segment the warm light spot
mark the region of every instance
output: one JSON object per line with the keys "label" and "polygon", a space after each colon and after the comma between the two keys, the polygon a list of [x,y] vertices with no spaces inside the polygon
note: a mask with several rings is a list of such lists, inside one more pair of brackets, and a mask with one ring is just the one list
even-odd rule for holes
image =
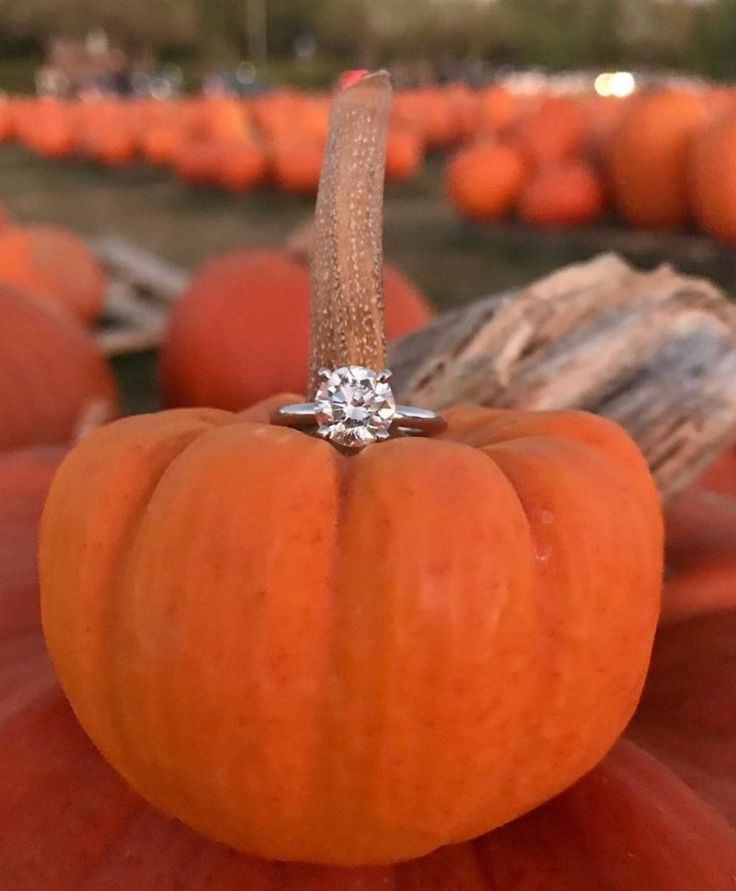
{"label": "warm light spot", "polygon": [[597,76],[594,83],[594,89],[599,96],[623,98],[632,94],[636,89],[636,80],[634,76],[631,72],[621,71],[616,72],[604,72]]}

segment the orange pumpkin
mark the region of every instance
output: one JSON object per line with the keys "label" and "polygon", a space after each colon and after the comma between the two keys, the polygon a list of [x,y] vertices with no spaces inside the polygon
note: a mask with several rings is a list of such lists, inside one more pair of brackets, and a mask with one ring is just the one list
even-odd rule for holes
{"label": "orange pumpkin", "polygon": [[270,161],[275,182],[280,187],[288,191],[301,192],[309,194],[316,192],[319,184],[323,146],[322,141],[306,134],[300,135],[290,134],[280,136],[273,141],[270,152]]}
{"label": "orange pumpkin", "polygon": [[30,290],[56,307],[64,309],[83,321],[90,321],[98,317],[101,312],[105,293],[105,275],[96,257],[84,240],[70,231],[56,226],[36,226],[14,227],[0,232],[0,283]]}
{"label": "orange pumpkin", "polygon": [[503,86],[493,85],[480,90],[478,96],[478,116],[477,127],[480,132],[485,132],[499,136],[505,134],[516,122],[519,111],[519,104],[517,98]]}
{"label": "orange pumpkin", "polygon": [[394,127],[389,131],[386,150],[386,179],[394,181],[405,181],[415,178],[421,170],[423,159],[423,147],[419,135],[413,130],[407,127]]}
{"label": "orange pumpkin", "polygon": [[693,153],[691,172],[692,196],[695,219],[701,227],[713,236],[725,242],[736,243],[736,116],[731,116],[706,131],[696,139]]}
{"label": "orange pumpkin", "polygon": [[550,96],[543,98],[538,107],[522,120],[514,136],[514,142],[525,155],[532,166],[539,168],[560,164],[581,158],[589,144],[592,134],[592,122],[582,103],[574,98]]}
{"label": "orange pumpkin", "polygon": [[463,216],[473,220],[492,220],[506,215],[512,208],[523,188],[528,176],[527,165],[521,152],[511,146],[493,143],[478,143],[459,150],[446,166],[446,181],[450,198],[457,211]]}
{"label": "orange pumpkin", "polygon": [[39,604],[37,594],[37,525],[51,479],[63,455],[62,448],[50,446],[33,446],[0,454],[0,641],[12,635],[28,634],[37,630],[40,622]]}
{"label": "orange pumpkin", "polygon": [[667,228],[681,226],[689,220],[691,213],[688,179],[690,153],[695,136],[706,125],[707,113],[698,96],[684,92],[668,90],[645,95],[633,102],[613,136],[607,154],[608,173],[615,200],[621,213],[631,224],[642,227]]}
{"label": "orange pumpkin", "polygon": [[256,143],[241,139],[221,144],[218,168],[218,176],[219,182],[225,189],[235,192],[251,189],[260,184],[265,180],[268,171],[267,158],[263,149]]}
{"label": "orange pumpkin", "polygon": [[[244,250],[223,255],[208,262],[194,278],[187,291],[172,309],[168,331],[161,351],[161,377],[166,400],[168,405],[203,405],[238,410],[282,390],[304,391],[306,387],[308,342],[310,277],[308,268],[301,258],[283,250]],[[419,327],[431,318],[432,312],[423,295],[397,270],[386,264],[384,272],[388,338],[397,338]]]}
{"label": "orange pumpkin", "polygon": [[598,176],[591,166],[583,162],[579,162],[549,168],[540,172],[530,180],[520,198],[518,212],[523,220],[533,226],[548,227],[583,225],[594,222],[601,217],[605,204],[604,191]]}
{"label": "orange pumpkin", "polygon": [[0,450],[36,443],[64,443],[72,436],[92,403],[101,403],[109,406],[113,415],[117,404],[116,389],[112,375],[91,337],[75,320],[28,294],[0,285],[0,315],[3,326],[3,346],[0,352]]}
{"label": "orange pumpkin", "polygon": [[42,521],[40,563],[44,630],[54,664],[79,720],[104,755],[146,799],[205,834],[244,851],[277,859],[343,864],[381,863],[413,857],[482,833],[519,815],[560,791],[596,764],[621,732],[637,703],[646,670],[658,610],[661,568],[661,523],[658,500],[641,455],[623,432],[607,420],[576,413],[520,413],[467,407],[449,411],[450,431],[438,440],[398,439],[347,458],[319,439],[214,410],[181,410],[116,422],[86,436],[65,460],[52,485]]}

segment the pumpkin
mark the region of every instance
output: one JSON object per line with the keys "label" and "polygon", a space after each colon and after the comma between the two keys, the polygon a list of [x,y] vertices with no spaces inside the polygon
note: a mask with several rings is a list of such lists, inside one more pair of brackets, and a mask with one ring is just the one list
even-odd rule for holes
{"label": "pumpkin", "polygon": [[80,721],[104,755],[146,799],[214,839],[269,858],[344,864],[385,862],[419,856],[443,844],[476,836],[546,801],[597,763],[627,723],[639,698],[657,613],[661,565],[658,501],[641,458],[623,433],[607,421],[573,413],[531,414],[463,408],[450,412],[450,433],[440,441],[396,440],[349,459],[297,431],[277,429],[212,410],[184,410],[117,422],[87,436],[63,463],[51,489],[42,527],[41,568],[45,633],[58,673]]}
{"label": "pumpkin", "polygon": [[719,240],[734,243],[736,239],[736,116],[731,116],[702,133],[695,142],[691,168],[692,195],[695,219],[704,230]]}
{"label": "pumpkin", "polygon": [[40,299],[46,300],[56,308],[62,308],[83,321],[91,321],[101,314],[105,293],[105,274],[96,257],[84,240],[70,231],[56,226],[42,225],[36,226],[12,227],[0,232],[0,283],[31,291]]}
{"label": "pumpkin", "polygon": [[[310,273],[302,257],[285,250],[250,249],[228,253],[210,260],[194,277],[186,292],[173,307],[160,358],[161,379],[166,402],[170,405],[203,405],[238,410],[285,389],[299,392],[306,390]],[[386,265],[384,275],[388,338],[397,338],[421,326],[431,318],[433,312],[422,295],[396,268]]]}
{"label": "pumpkin", "polygon": [[503,86],[497,85],[491,85],[480,90],[478,96],[478,112],[479,118],[477,123],[478,131],[501,136],[509,130],[517,120],[519,109],[517,98]]}
{"label": "pumpkin", "polygon": [[265,180],[268,170],[266,154],[262,148],[256,143],[241,139],[236,141],[221,143],[218,176],[221,185],[227,190],[236,192],[250,189],[260,184]]}
{"label": "pumpkin", "polygon": [[[474,842],[441,849],[427,857],[401,865],[343,869],[259,861],[210,842],[147,807],[105,763],[80,730],[58,688],[39,638],[35,549],[37,519],[51,473],[60,455],[54,450],[32,449],[0,456],[0,758],[14,769],[0,772],[0,868],[5,884],[14,891],[101,891],[201,891],[327,891],[459,891],[527,891],[532,888],[670,891],[726,891],[736,867],[736,836],[721,814],[734,814],[732,757],[736,728],[721,704],[736,686],[733,655],[736,630],[733,613],[704,616],[661,630],[644,698],[633,725],[633,732],[662,753],[660,761],[631,742],[620,742],[602,764],[554,801]],[[686,774],[689,787],[676,773]]]}
{"label": "pumpkin", "polygon": [[404,181],[416,178],[421,170],[423,159],[423,147],[419,135],[412,129],[408,127],[394,127],[389,131],[386,150],[386,179],[394,181]]}
{"label": "pumpkin", "polygon": [[[300,397],[281,396],[244,417],[213,409],[184,409],[115,422],[86,436],[66,457],[53,481],[43,515],[39,558],[44,632],[60,681],[83,727],[106,758],[146,800],[213,839],[263,857],[349,866],[391,863],[478,836],[548,800],[592,768],[612,746],[635,709],[645,677],[658,610],[662,563],[662,525],[657,494],[641,454],[621,428],[606,420],[574,412],[530,413],[462,406],[448,411],[449,430],[435,439],[399,437],[349,456],[305,432],[262,423],[274,406]],[[311,381],[322,364],[384,364],[379,218],[389,91],[385,73],[363,78],[337,95],[314,220]]]}
{"label": "pumpkin", "polygon": [[115,385],[111,372],[91,337],[74,319],[28,294],[0,284],[0,311],[3,321],[3,346],[0,352],[0,450],[36,443],[64,443],[74,434],[92,403],[107,405],[113,415],[117,402]]}
{"label": "pumpkin", "polygon": [[38,599],[36,595],[37,579],[37,525],[50,482],[63,454],[61,447],[47,446],[30,446],[26,448],[0,454],[0,642],[9,636],[37,632],[40,619]]}
{"label": "pumpkin", "polygon": [[530,225],[542,227],[553,227],[583,225],[594,222],[601,217],[605,204],[603,188],[598,176],[591,166],[581,161],[547,169],[540,172],[531,179],[522,193],[518,206],[519,216]]}
{"label": "pumpkin", "polygon": [[698,96],[680,91],[666,90],[644,95],[631,104],[621,123],[612,137],[607,155],[608,176],[618,208],[628,222],[639,227],[668,228],[680,226],[689,220],[691,213],[688,180],[690,151],[695,137],[707,122],[707,113]]}
{"label": "pumpkin", "polygon": [[280,135],[272,142],[270,150],[270,162],[276,184],[285,190],[310,194],[316,192],[319,182],[322,152],[324,145],[322,140],[309,135],[289,133]]}
{"label": "pumpkin", "polygon": [[460,149],[448,163],[445,171],[447,187],[451,201],[461,215],[472,220],[488,220],[502,217],[510,211],[527,181],[528,169],[522,153],[512,146],[490,142],[471,145]]}
{"label": "pumpkin", "polygon": [[585,151],[591,138],[592,130],[591,121],[582,103],[575,99],[567,97],[549,96],[542,99],[538,107],[521,121],[514,136],[514,143],[526,156],[530,165],[538,168],[565,163],[581,158]]}

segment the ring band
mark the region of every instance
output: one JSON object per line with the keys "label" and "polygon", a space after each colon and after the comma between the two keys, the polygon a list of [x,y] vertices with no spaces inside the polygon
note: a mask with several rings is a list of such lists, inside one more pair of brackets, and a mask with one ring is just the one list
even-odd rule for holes
{"label": "ring band", "polygon": [[[442,416],[433,411],[416,407],[397,405],[391,425],[391,432],[408,435],[432,435],[440,433],[446,429],[447,423]],[[309,429],[318,425],[316,416],[317,404],[313,402],[292,404],[279,407],[271,413],[270,422],[275,425],[292,427],[298,429]]]}

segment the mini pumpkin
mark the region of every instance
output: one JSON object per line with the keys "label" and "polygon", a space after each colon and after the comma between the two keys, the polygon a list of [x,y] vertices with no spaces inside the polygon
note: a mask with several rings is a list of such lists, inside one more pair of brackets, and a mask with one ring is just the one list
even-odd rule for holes
{"label": "mini pumpkin", "polygon": [[[265,424],[274,405],[300,398],[284,396],[241,416],[215,410],[181,410],[123,420],[89,434],[66,458],[53,482],[42,520],[40,562],[44,631],[61,683],[83,727],[113,766],[149,801],[210,837],[262,857],[340,865],[382,864],[418,856],[443,845],[476,837],[552,797],[594,766],[610,748],[633,713],[643,684],[658,611],[663,535],[658,499],[644,460],[627,435],[610,421],[574,412],[530,413],[461,406],[448,412],[449,430],[437,439],[394,438],[350,457],[306,433]],[[312,368],[322,357],[382,360],[380,288],[380,178],[389,91],[385,74],[361,79],[338,96],[316,217]],[[339,223],[354,213],[358,229]]]}

